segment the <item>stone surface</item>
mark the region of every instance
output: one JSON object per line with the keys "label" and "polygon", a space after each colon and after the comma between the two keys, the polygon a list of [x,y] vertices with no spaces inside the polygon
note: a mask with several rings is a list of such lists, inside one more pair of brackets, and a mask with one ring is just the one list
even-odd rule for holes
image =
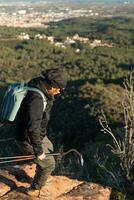
{"label": "stone surface", "polygon": [[[63,176],[50,176],[47,181],[46,185],[45,186],[42,190],[45,194],[45,192],[51,193],[51,198],[47,198],[46,200],[110,200],[110,197],[111,189],[106,187],[106,188],[100,185],[93,183],[81,181],[75,179],[71,179],[67,177]],[[40,198],[30,198],[27,194],[26,196],[25,188],[29,186],[35,173],[35,167],[37,167],[33,164],[34,165],[26,165],[20,166],[8,167],[4,170],[0,170],[0,192],[1,200],[12,200],[10,199],[19,200],[17,199],[34,200],[38,199]],[[41,197],[40,199],[45,200],[46,199]]]}
{"label": "stone surface", "polygon": [[5,184],[0,182],[0,197],[1,197],[10,191],[12,189],[7,185]]}
{"label": "stone surface", "polygon": [[[110,199],[111,189],[109,188],[105,188],[100,185],[95,184],[87,182],[84,182],[82,183],[66,194],[63,194],[63,197],[61,197],[63,200],[73,200],[77,199],[80,200],[78,199],[83,200],[83,199],[88,200],[108,200]],[[58,199],[61,200],[60,198]]]}

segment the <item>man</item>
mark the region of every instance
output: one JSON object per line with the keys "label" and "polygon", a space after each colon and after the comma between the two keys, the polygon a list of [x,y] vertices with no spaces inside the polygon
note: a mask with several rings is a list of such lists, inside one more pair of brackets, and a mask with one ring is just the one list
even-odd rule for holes
{"label": "man", "polygon": [[18,125],[18,130],[16,136],[16,142],[20,149],[26,154],[30,154],[34,153],[36,156],[36,168],[35,175],[32,182],[30,187],[27,192],[31,196],[39,196],[41,189],[44,185],[49,175],[51,174],[55,167],[55,162],[54,157],[50,156],[46,158],[45,153],[49,153],[53,151],[53,145],[47,137],[47,126],[49,119],[49,114],[53,104],[54,96],[59,94],[65,89],[67,82],[67,77],[65,73],[62,69],[54,68],[56,69],[49,69],[42,73],[42,77],[36,78],[29,82],[29,86],[37,88],[44,93],[47,103],[46,107],[44,112],[43,109],[43,100],[42,96],[38,93],[34,91],[29,91],[23,101],[20,109],[18,118],[20,119],[20,123]]}

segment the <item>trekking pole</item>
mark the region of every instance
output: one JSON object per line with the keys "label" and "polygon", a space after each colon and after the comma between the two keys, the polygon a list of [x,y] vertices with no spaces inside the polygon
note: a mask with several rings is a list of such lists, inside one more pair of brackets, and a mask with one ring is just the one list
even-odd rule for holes
{"label": "trekking pole", "polygon": [[71,149],[66,152],[64,152],[62,153],[61,151],[61,155],[62,157],[65,156],[70,153],[73,152],[77,154],[79,156],[81,165],[82,167],[84,165],[84,161],[83,157],[81,153],[75,149]]}
{"label": "trekking pole", "polygon": [[15,162],[28,160],[32,160],[34,158],[30,157],[25,158],[27,157],[23,158],[13,159],[12,160],[0,161],[0,164],[10,163]]}
{"label": "trekking pole", "polygon": [[[25,156],[20,156],[6,157],[1,157],[0,160],[3,160],[1,161],[0,162],[0,164],[9,163],[15,162],[28,160],[32,160],[36,158],[36,156],[34,155],[29,155]],[[58,153],[51,153],[49,154],[50,153],[46,154],[46,157],[51,156],[57,156],[60,154]]]}
{"label": "trekking pole", "polygon": [[0,157],[0,160],[4,160],[13,159],[26,158],[31,158],[29,157],[34,158],[36,156],[34,155],[23,155],[25,156],[20,156],[6,157]]}
{"label": "trekking pole", "polygon": [[[17,159],[17,160],[20,159],[31,158],[32,159],[36,158],[36,156],[32,154],[33,155],[26,155],[20,156],[6,157],[0,157],[0,160],[4,160]],[[48,157],[49,156],[57,156],[61,154],[59,153],[46,153],[44,154]]]}
{"label": "trekking pole", "polygon": [[[0,157],[0,164],[15,162],[19,161],[32,160],[36,158],[36,156],[34,155],[23,155],[25,156],[20,156],[4,157]],[[45,157],[52,156],[60,156],[61,158],[72,152],[76,153],[79,157],[80,159],[80,160],[82,167],[84,162],[83,158],[82,154],[81,154],[75,149],[71,149],[66,152],[52,153],[48,153],[44,154],[47,156]]]}

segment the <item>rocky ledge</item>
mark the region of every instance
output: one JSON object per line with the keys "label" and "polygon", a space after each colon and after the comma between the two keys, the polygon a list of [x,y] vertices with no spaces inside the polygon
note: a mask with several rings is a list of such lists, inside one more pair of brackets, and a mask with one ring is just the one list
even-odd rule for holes
{"label": "rocky ledge", "polygon": [[[50,193],[51,193],[51,198],[45,200],[110,200],[111,188],[105,187],[102,186],[97,184],[78,180],[69,178],[64,176],[50,176],[47,181],[46,185],[43,189],[44,193],[46,191]],[[0,199],[3,200],[13,200],[11,199],[18,200],[27,200],[46,199],[42,197],[38,198],[30,198],[25,192],[25,188],[29,186],[35,171],[35,166],[33,163],[32,165],[14,166],[6,167],[5,169],[1,170],[0,171]]]}

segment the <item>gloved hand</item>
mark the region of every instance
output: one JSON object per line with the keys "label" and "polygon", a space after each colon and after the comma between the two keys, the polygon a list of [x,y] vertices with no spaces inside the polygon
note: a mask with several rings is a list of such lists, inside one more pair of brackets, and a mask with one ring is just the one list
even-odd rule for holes
{"label": "gloved hand", "polygon": [[44,160],[46,157],[45,153],[43,153],[39,156],[37,156],[37,160]]}

